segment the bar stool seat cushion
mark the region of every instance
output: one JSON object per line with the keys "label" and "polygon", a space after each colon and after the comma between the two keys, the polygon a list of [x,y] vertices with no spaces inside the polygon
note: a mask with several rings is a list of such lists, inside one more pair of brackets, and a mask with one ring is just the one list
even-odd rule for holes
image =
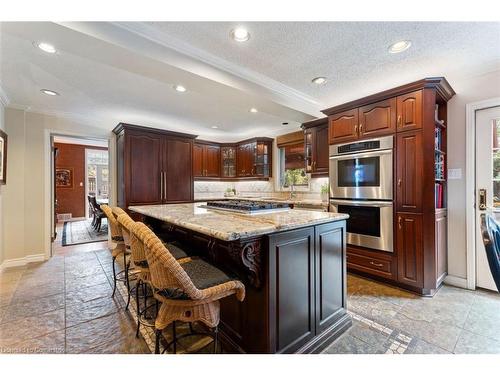
{"label": "bar stool seat cushion", "polygon": [[181,243],[177,241],[171,242],[165,242],[161,241],[175,259],[179,259],[188,257],[189,256],[187,252],[183,249]]}
{"label": "bar stool seat cushion", "polygon": [[[225,283],[237,279],[227,274],[218,268],[203,260],[198,258],[196,258],[188,262],[180,264],[197,288],[201,290]],[[173,299],[180,299],[185,300],[190,299],[182,289],[176,288],[168,288],[160,291],[157,293],[166,298]]]}

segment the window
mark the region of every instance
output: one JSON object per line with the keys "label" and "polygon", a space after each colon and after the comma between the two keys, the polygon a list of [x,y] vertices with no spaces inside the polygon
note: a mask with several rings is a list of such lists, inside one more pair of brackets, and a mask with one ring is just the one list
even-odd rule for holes
{"label": "window", "polygon": [[294,144],[279,148],[280,164],[280,185],[286,188],[292,186],[308,186],[309,180],[305,170],[305,166],[304,143]]}

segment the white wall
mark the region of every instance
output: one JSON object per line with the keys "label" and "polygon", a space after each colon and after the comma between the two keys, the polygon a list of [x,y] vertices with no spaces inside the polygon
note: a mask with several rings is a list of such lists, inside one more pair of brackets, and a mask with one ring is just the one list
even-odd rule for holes
{"label": "white wall", "polygon": [[465,182],[465,116],[466,104],[495,97],[500,97],[500,70],[458,81],[450,82],[457,95],[448,102],[448,168],[462,168],[462,180],[448,180],[448,216],[449,220],[448,227],[449,231],[448,250],[448,274],[466,279],[466,224],[465,201],[466,197]]}
{"label": "white wall", "polygon": [[[4,234],[3,238],[4,262],[32,256],[43,255],[47,249],[47,239],[50,235],[50,217],[47,213],[46,196],[51,193],[46,188],[45,172],[50,171],[49,164],[50,159],[46,154],[50,151],[46,146],[48,130],[61,134],[102,138],[110,138],[110,132],[105,130],[77,123],[66,119],[35,113],[26,112],[22,110],[7,108],[5,112],[5,123],[6,131],[9,137],[8,152],[7,184],[2,191],[3,199]],[[114,155],[110,149],[111,166],[114,162]],[[113,173],[111,179],[112,186],[116,186]]]}
{"label": "white wall", "polygon": [[[4,255],[3,238],[4,240],[3,231],[3,221],[2,200],[2,192],[4,188],[3,185],[0,185],[0,265],[3,263]],[[5,130],[5,119],[4,121],[5,114],[4,105],[0,100],[0,130],[6,131]]]}

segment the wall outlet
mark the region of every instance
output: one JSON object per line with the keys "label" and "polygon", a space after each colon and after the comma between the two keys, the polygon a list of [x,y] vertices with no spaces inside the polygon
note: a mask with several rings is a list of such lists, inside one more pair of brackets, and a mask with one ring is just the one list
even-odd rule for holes
{"label": "wall outlet", "polygon": [[462,169],[460,168],[456,168],[458,169],[448,169],[448,179],[461,179],[462,177]]}

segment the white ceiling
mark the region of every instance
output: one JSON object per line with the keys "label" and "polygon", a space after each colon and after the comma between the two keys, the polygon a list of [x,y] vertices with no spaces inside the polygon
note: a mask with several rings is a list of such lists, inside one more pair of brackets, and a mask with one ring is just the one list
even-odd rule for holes
{"label": "white ceiling", "polygon": [[[453,86],[454,81],[485,72],[500,69],[500,23],[361,23],[333,22],[304,23],[276,22],[242,23],[250,30],[251,38],[247,43],[236,43],[228,37],[235,23],[218,22],[88,23],[0,23],[0,84],[12,105],[40,112],[61,114],[93,125],[111,129],[119,122],[127,122],[199,134],[201,138],[228,141],[259,135],[273,135],[296,130],[300,123],[321,115],[321,109],[428,76],[446,76]],[[413,45],[408,51],[395,55],[389,54],[386,49],[392,42],[409,38]],[[59,51],[55,56],[47,54],[32,46],[35,41],[44,41],[54,44]],[[317,86],[309,82],[316,76],[328,76],[327,85]],[[42,87],[60,92],[61,96],[51,97],[39,93]],[[186,86],[188,91],[181,94],[171,88],[177,83]],[[259,108],[258,114],[248,113],[250,107]],[[290,122],[289,127],[282,126],[281,122]]]}

